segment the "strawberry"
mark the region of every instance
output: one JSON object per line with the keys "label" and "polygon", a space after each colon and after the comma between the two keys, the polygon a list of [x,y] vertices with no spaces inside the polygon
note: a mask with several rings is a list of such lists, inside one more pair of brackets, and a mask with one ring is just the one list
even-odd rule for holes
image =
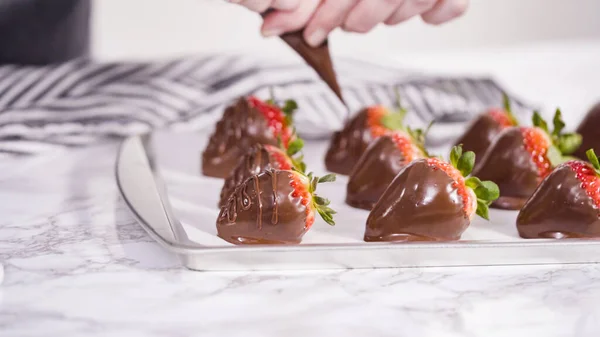
{"label": "strawberry", "polygon": [[582,141],[581,135],[574,133],[562,133],[565,126],[560,109],[557,109],[554,116],[553,121],[554,129],[550,132],[546,121],[540,116],[538,112],[534,112],[532,120],[534,128],[521,128],[525,142],[525,146],[532,158],[538,169],[541,180],[555,167],[564,162],[573,158],[568,156],[578,149]]}
{"label": "strawberry", "polygon": [[357,161],[372,141],[393,131],[406,129],[402,123],[407,112],[398,102],[398,107],[397,111],[391,111],[384,107],[379,105],[366,108],[361,111],[345,125],[343,129],[335,133],[333,137],[325,159],[326,166],[329,171],[346,175],[350,174]]}
{"label": "strawberry", "polygon": [[415,130],[406,127],[406,131],[394,131],[380,137],[372,142],[358,161],[350,175],[347,186],[346,203],[351,206],[364,209],[371,210],[396,175],[407,165],[414,160],[429,157],[424,145],[425,132],[419,129]]}
{"label": "strawberry", "polygon": [[462,145],[465,151],[473,151],[480,161],[489,147],[501,131],[507,128],[519,125],[518,121],[512,112],[509,97],[505,94],[503,96],[504,108],[493,108],[482,114],[473,121],[462,136],[457,140],[456,145]]}
{"label": "strawberry", "polygon": [[569,161],[565,164],[571,168],[576,175],[577,178],[581,183],[580,187],[585,190],[587,194],[591,199],[598,210],[600,211],[600,163],[593,149],[591,149],[586,152],[588,159],[590,162],[589,164],[582,161],[573,160]]}
{"label": "strawberry", "polygon": [[415,241],[458,240],[467,227],[476,213],[487,220],[489,217],[488,207],[499,195],[498,185],[490,181],[483,181],[470,175],[476,158],[473,152],[463,152],[461,146],[455,146],[450,153],[450,163],[438,158],[431,158],[415,160],[404,168],[394,179],[375,205],[368,218],[365,234],[365,241]]}
{"label": "strawberry", "polygon": [[303,161],[303,155],[299,152],[302,150],[304,143],[302,139],[294,135],[294,140],[288,144],[287,150],[284,149],[282,144],[278,146],[258,144],[254,145],[241,159],[236,167],[225,181],[220,196],[219,206],[223,206],[226,202],[229,196],[239,184],[243,182],[250,177],[268,169],[287,170],[296,170],[302,172],[306,171],[306,165]]}
{"label": "strawberry", "polygon": [[494,202],[493,207],[516,210],[520,209],[535,190],[541,181],[551,172],[553,168],[569,159],[568,155],[576,149],[581,142],[581,136],[574,133],[562,133],[565,125],[561,117],[561,111],[557,109],[553,120],[554,128],[551,132],[547,124],[536,111],[533,115],[533,127],[513,127],[505,129],[496,139],[478,165],[475,171],[476,175],[483,179],[495,181],[499,186],[502,194],[498,200]]}
{"label": "strawberry", "polygon": [[282,108],[276,105],[274,99],[264,102],[253,96],[247,98],[250,108],[255,108],[262,113],[275,137],[282,140],[284,146],[287,148],[292,134],[291,126],[292,122],[292,114],[297,108],[297,104],[291,100],[286,101],[284,107]]}
{"label": "strawberry", "polygon": [[252,96],[247,98],[241,98],[233,105],[227,108],[223,116],[216,126],[216,130],[210,138],[207,146],[202,156],[202,170],[205,175],[220,178],[226,178],[237,165],[240,158],[247,152],[249,148],[256,144],[277,145],[281,142],[285,150],[293,140],[294,136],[292,124],[292,114],[298,105],[293,101],[286,101],[282,108],[278,107],[273,100],[264,102]]}
{"label": "strawberry", "polygon": [[517,228],[521,237],[528,238],[563,238],[600,237],[600,163],[592,148],[586,152],[590,163],[577,160],[571,160],[561,164],[555,169],[543,180],[538,188],[520,211],[517,220]]}
{"label": "strawberry", "polygon": [[314,222],[316,211],[329,225],[334,225],[333,215],[335,211],[328,207],[330,201],[315,194],[317,184],[336,180],[334,175],[327,175],[320,178],[297,171],[268,169],[256,175],[252,176],[236,187],[221,210],[217,220],[217,230],[219,236],[230,243],[239,244],[295,244],[300,243],[304,234],[310,229]]}

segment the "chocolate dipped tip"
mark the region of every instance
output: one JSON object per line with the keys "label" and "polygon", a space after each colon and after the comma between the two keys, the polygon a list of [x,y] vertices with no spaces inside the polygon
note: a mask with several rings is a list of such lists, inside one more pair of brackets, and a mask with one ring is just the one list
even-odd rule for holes
{"label": "chocolate dipped tip", "polygon": [[471,151],[475,153],[478,162],[481,162],[481,160],[493,141],[500,133],[503,129],[502,125],[497,122],[490,114],[482,114],[473,121],[462,136],[456,141],[455,145],[462,145],[465,151]]}
{"label": "chocolate dipped tip", "polygon": [[359,112],[350,120],[346,123],[343,129],[334,133],[325,157],[325,163],[327,170],[338,174],[349,175],[357,161],[364,152],[369,144],[374,138],[368,124],[368,109],[364,109]]}
{"label": "chocolate dipped tip", "polygon": [[[524,238],[552,238],[556,239],[567,238],[600,238],[600,212],[594,201],[583,187],[582,182],[569,163],[565,163],[556,168],[553,172],[544,179],[534,193],[521,210],[517,218],[517,228],[520,236]],[[583,162],[579,165],[588,165]]]}
{"label": "chocolate dipped tip", "polygon": [[463,201],[453,180],[446,173],[427,164],[427,160],[421,159],[412,162],[401,171],[392,182],[375,205],[368,218],[364,237],[364,241],[439,241],[458,240],[470,223],[469,217],[464,213]]}
{"label": "chocolate dipped tip", "polygon": [[[261,144],[278,146],[282,138],[285,143],[289,142],[294,136],[287,124],[291,122],[290,116],[277,107],[261,101],[253,97],[241,97],[232,105],[226,108],[222,118],[217,123],[215,129],[202,155],[202,173],[207,176],[222,178],[227,178],[252,145]],[[267,121],[265,114],[258,109],[277,109],[278,118],[284,122],[272,121]],[[280,127],[271,127],[277,123],[281,123]]]}
{"label": "chocolate dipped tip", "polygon": [[524,139],[520,129],[521,128],[513,127],[503,130],[494,141],[480,162],[475,169],[474,175],[483,180],[490,180],[495,182],[498,186],[500,190],[500,196],[491,206],[495,208],[514,210],[520,209],[535,190],[538,184],[541,179],[537,168],[524,144]]}
{"label": "chocolate dipped tip", "polygon": [[346,203],[353,207],[369,210],[371,210],[375,204],[398,173],[409,163],[414,160],[429,157],[423,145],[424,141],[423,130],[410,130],[409,134],[400,131],[387,134],[378,138],[371,143],[363,154],[359,159],[350,175],[347,186]]}
{"label": "chocolate dipped tip", "polygon": [[217,220],[217,226],[218,236],[233,244],[297,244],[301,242],[303,236],[307,232],[305,206],[302,205],[297,197],[292,196],[294,189],[290,184],[290,171],[265,170],[257,175],[252,176],[239,185],[229,197],[225,206],[222,207]]}

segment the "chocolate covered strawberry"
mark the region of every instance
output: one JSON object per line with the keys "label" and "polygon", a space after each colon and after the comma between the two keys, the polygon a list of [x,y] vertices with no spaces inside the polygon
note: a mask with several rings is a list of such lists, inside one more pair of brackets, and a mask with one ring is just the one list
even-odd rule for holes
{"label": "chocolate covered strawberry", "polygon": [[518,121],[512,112],[510,105],[510,100],[507,95],[503,95],[504,108],[493,108],[476,118],[470,125],[464,134],[457,140],[456,145],[462,144],[464,151],[473,151],[479,160],[483,157],[486,151],[494,140],[502,130],[519,125]]}
{"label": "chocolate covered strawberry", "polygon": [[553,168],[569,159],[568,155],[577,149],[581,141],[581,137],[574,133],[561,133],[565,125],[561,117],[561,112],[557,109],[553,120],[554,130],[550,131],[547,124],[536,111],[533,116],[533,127],[515,127],[506,129],[497,137],[476,169],[474,173],[482,179],[491,180],[497,183],[500,188],[501,194],[497,201],[493,203],[491,207],[516,210],[520,209],[535,190],[540,182],[551,172]]}
{"label": "chocolate covered strawberry", "polygon": [[346,203],[354,207],[371,210],[388,186],[399,172],[412,161],[428,157],[424,144],[425,133],[420,129],[414,130],[405,127],[406,131],[395,131],[382,136],[371,143],[365,152],[359,159],[350,175],[347,186]]}
{"label": "chocolate covered strawberry", "polygon": [[251,96],[247,98],[241,98],[233,105],[226,109],[223,116],[216,126],[215,131],[211,137],[202,157],[202,170],[204,175],[221,178],[226,178],[236,166],[240,158],[255,144],[262,144],[277,145],[280,141],[286,149],[292,138],[292,115],[297,106],[294,101],[286,101],[284,107],[280,108],[272,102],[264,102],[255,97]]}
{"label": "chocolate covered strawberry", "polygon": [[593,107],[592,107],[580,124],[576,131],[578,133],[582,136],[582,144],[573,155],[578,158],[585,160],[586,158],[586,150],[591,149],[600,154],[600,103],[598,103]]}
{"label": "chocolate covered strawberry", "polygon": [[452,149],[449,163],[438,158],[421,159],[412,162],[398,174],[376,204],[368,217],[364,239],[366,241],[434,241],[457,240],[467,228],[475,213],[487,219],[489,204],[499,196],[498,186],[490,181],[482,181],[475,177],[469,176],[475,161],[474,152],[463,152],[459,145]]}
{"label": "chocolate covered strawberry", "polygon": [[336,180],[334,175],[327,175],[319,178],[296,171],[268,169],[247,179],[234,190],[221,210],[217,220],[217,226],[218,236],[231,243],[238,244],[295,244],[300,243],[305,233],[310,229],[314,222],[316,212],[320,215],[322,219],[330,225],[334,224],[333,216],[334,212],[329,206],[329,201],[315,194],[317,184]]}
{"label": "chocolate covered strawberry", "polygon": [[373,106],[360,111],[352,120],[348,121],[342,130],[334,133],[330,146],[326,154],[325,162],[327,170],[337,173],[346,175],[350,174],[356,163],[371,142],[381,136],[386,134],[391,131],[401,129],[402,121],[407,111],[400,107],[398,111],[394,112],[382,106]]}
{"label": "chocolate covered strawberry", "polygon": [[225,181],[220,196],[219,206],[223,206],[226,202],[229,196],[235,189],[240,184],[250,177],[268,169],[285,170],[293,170],[304,172],[306,168],[303,157],[300,153],[303,147],[303,140],[296,136],[288,145],[287,150],[284,149],[282,145],[278,146],[259,144],[254,145],[242,158],[236,167]]}
{"label": "chocolate covered strawberry", "polygon": [[563,238],[600,237],[600,163],[592,148],[586,152],[590,163],[577,160],[569,161],[560,165],[549,175],[543,181],[519,213],[517,220],[517,228],[521,237],[526,238]]}

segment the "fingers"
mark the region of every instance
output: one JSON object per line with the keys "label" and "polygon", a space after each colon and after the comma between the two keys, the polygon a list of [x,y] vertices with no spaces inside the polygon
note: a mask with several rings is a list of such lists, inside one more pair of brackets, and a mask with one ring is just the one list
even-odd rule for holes
{"label": "fingers", "polygon": [[441,24],[460,16],[465,12],[469,4],[469,0],[439,0],[432,8],[421,15],[424,21],[430,24]]}
{"label": "fingers", "polygon": [[279,10],[289,11],[294,10],[298,8],[301,2],[301,0],[274,0],[271,5],[271,8]]}
{"label": "fingers", "polygon": [[437,1],[435,0],[407,0],[401,4],[401,5],[385,22],[385,24],[390,25],[395,25],[399,23],[403,22],[411,18],[427,11],[433,8]]}
{"label": "fingers", "polygon": [[345,21],[343,26],[346,31],[349,31],[361,33],[365,33],[373,29],[378,24],[384,21],[399,9],[406,0],[362,0],[352,9]]}
{"label": "fingers", "polygon": [[264,19],[263,25],[261,29],[262,36],[273,36],[280,35],[287,32],[297,31],[304,27],[307,23],[320,3],[320,0],[301,0],[297,8],[292,11],[277,11],[267,15]]}
{"label": "fingers", "polygon": [[359,0],[324,0],[320,5],[308,23],[304,32],[304,37],[308,44],[314,47],[320,45],[326,38],[331,31],[343,24],[348,14]]}
{"label": "fingers", "polygon": [[239,4],[251,10],[256,12],[261,13],[267,10],[271,5],[273,1],[271,0],[229,0],[230,2]]}
{"label": "fingers", "polygon": [[229,0],[229,2],[239,4],[246,7],[251,10],[256,12],[261,13],[265,11],[270,8],[287,11],[293,10],[297,8],[302,0]]}

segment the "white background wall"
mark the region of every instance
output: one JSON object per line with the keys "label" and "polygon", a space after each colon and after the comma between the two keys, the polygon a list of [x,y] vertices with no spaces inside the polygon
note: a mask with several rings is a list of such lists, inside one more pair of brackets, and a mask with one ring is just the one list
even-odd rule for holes
{"label": "white background wall", "polygon": [[[263,40],[259,35],[259,17],[246,10],[219,0],[94,0],[93,19],[94,52],[97,57],[105,59],[173,57],[188,54],[216,51],[281,48],[278,39]],[[337,54],[352,54],[361,49],[366,49],[376,53],[401,53],[405,51],[414,52],[496,46],[528,44],[546,40],[567,39],[600,38],[600,0],[473,0],[468,13],[461,19],[440,27],[427,26],[417,19],[393,28],[382,26],[366,36],[336,32],[332,37],[332,47]]]}

